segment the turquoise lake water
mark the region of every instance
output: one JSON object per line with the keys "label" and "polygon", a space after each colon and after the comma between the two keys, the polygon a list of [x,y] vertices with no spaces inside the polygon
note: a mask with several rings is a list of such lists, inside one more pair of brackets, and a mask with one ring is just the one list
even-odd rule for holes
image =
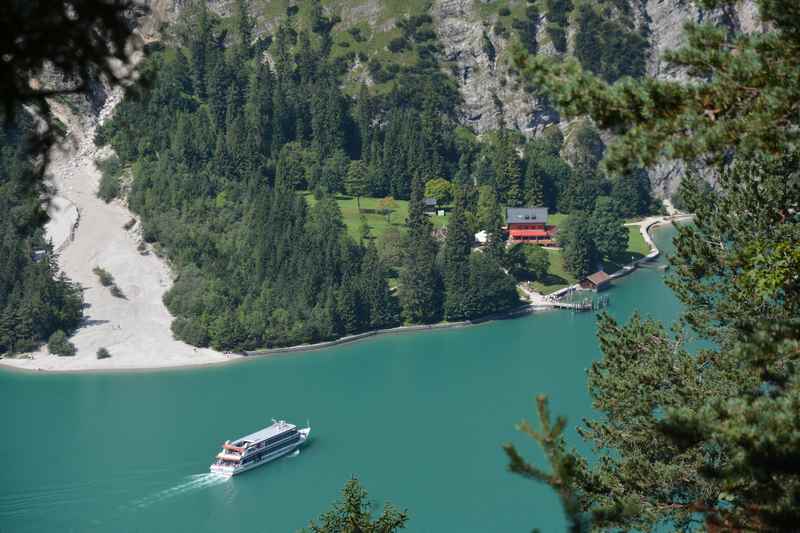
{"label": "turquoise lake water", "polygon": [[[585,381],[585,369],[599,356],[595,314],[553,311],[461,329],[386,336],[316,352],[253,359],[220,367],[152,372],[45,375],[0,370],[0,427],[5,428],[0,443],[0,532],[149,532],[172,531],[215,532],[293,532],[327,509],[349,477],[358,475],[378,508],[387,500],[410,511],[409,532],[423,532],[556,531],[563,531],[564,522],[557,499],[550,489],[508,474],[501,444],[512,440],[530,459],[542,460],[538,448],[515,431],[514,424],[523,418],[535,419],[533,398],[541,392],[550,396],[552,411],[569,417],[569,444],[588,451],[574,430],[581,418],[593,416]],[[220,481],[205,473],[221,442],[266,426],[272,417],[312,425],[312,441],[298,456],[284,458],[230,480]],[[638,309],[642,314],[672,322],[680,308],[658,269],[645,268],[618,282],[608,292],[611,314],[623,320]],[[656,230],[658,247],[670,251],[673,228]]]}

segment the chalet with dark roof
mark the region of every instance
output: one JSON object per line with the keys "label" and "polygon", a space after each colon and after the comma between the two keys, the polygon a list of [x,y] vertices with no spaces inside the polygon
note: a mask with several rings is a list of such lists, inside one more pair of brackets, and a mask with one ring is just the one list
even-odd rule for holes
{"label": "chalet with dark roof", "polygon": [[513,244],[520,243],[527,243],[539,245],[551,245],[555,244],[555,239],[556,227],[547,224],[548,216],[548,209],[545,207],[537,207],[535,208],[507,208],[506,215],[506,229],[509,241]]}

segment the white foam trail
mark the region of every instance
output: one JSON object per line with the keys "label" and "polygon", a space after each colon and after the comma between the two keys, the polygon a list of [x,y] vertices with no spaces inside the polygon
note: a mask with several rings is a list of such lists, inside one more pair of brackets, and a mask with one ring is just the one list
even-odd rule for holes
{"label": "white foam trail", "polygon": [[168,488],[146,497],[135,501],[131,504],[135,507],[142,508],[191,492],[225,483],[229,478],[220,474],[208,473],[203,474],[190,475],[187,480],[173,487]]}

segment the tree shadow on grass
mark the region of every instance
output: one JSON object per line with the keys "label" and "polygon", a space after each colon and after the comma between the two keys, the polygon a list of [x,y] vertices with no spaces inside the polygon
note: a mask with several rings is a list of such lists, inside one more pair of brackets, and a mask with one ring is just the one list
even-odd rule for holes
{"label": "tree shadow on grass", "polygon": [[612,257],[604,258],[602,262],[603,270],[608,273],[613,273],[619,270],[624,266],[641,259],[645,256],[638,252],[626,251]]}
{"label": "tree shadow on grass", "polygon": [[546,294],[554,291],[562,287],[565,287],[571,285],[570,281],[558,275],[548,273],[534,281],[534,288],[539,292],[543,292]]}

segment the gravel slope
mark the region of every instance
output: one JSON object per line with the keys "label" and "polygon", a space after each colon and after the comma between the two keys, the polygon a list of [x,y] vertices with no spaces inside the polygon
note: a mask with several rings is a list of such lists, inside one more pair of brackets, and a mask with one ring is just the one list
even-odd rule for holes
{"label": "gravel slope", "polygon": [[[168,266],[153,254],[143,255],[136,249],[140,241],[138,224],[126,231],[123,227],[133,216],[119,200],[107,204],[95,197],[100,175],[93,161],[98,154],[93,142],[95,122],[71,116],[68,109],[60,109],[60,117],[70,128],[71,145],[54,150],[48,171],[58,192],[51,210],[52,221],[45,227],[56,249],[60,250],[59,264],[69,278],[84,287],[85,317],[83,324],[71,339],[77,349],[75,357],[60,357],[49,354],[46,347],[26,358],[2,360],[3,364],[33,370],[66,371],[108,369],[140,369],[214,363],[228,360],[225,354],[207,349],[198,349],[173,339],[170,329],[172,317],[161,300],[172,280]],[[110,272],[126,298],[113,297],[108,288],[101,286],[92,269],[98,265]],[[120,98],[118,94],[109,98],[98,119],[103,122],[110,115]],[[112,353],[110,358],[102,360],[95,358],[99,347],[106,347]]]}

